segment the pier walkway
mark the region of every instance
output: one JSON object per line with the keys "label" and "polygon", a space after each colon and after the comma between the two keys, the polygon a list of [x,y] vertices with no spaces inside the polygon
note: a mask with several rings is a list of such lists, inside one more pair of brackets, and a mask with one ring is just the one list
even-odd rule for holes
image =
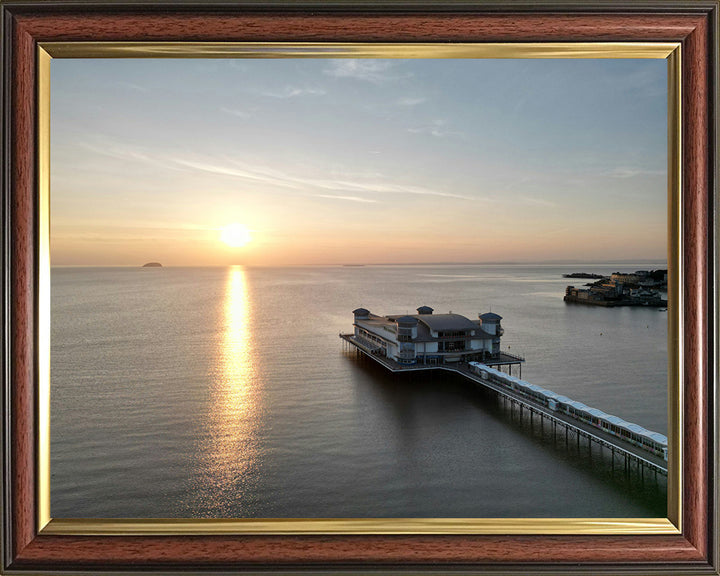
{"label": "pier walkway", "polygon": [[[364,355],[372,359],[392,372],[417,372],[435,370],[441,370],[458,374],[474,383],[495,392],[506,401],[519,408],[521,416],[524,410],[541,418],[541,423],[548,419],[556,434],[558,426],[564,431],[566,444],[570,442],[570,433],[574,433],[578,448],[581,437],[586,440],[591,452],[593,443],[610,450],[613,464],[617,455],[623,458],[626,471],[632,461],[641,469],[648,469],[656,473],[667,476],[667,462],[663,459],[600,429],[548,408],[505,387],[472,373],[466,364],[424,365],[402,365],[377,353],[376,349],[357,338],[352,334],[339,334],[340,338]],[[505,353],[498,358],[485,363],[489,366],[518,364],[523,359]],[[503,362],[502,356],[508,356]]]}

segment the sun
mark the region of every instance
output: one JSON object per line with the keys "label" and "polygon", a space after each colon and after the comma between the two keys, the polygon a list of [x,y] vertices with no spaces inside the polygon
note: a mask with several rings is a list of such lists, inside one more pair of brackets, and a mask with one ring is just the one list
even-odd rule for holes
{"label": "sun", "polygon": [[244,225],[239,223],[233,223],[222,228],[220,239],[226,244],[231,247],[242,247],[249,243],[252,240],[249,229]]}

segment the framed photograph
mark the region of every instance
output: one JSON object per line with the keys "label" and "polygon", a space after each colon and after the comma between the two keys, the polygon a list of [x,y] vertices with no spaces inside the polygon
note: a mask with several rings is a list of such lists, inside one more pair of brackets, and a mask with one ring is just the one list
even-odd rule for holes
{"label": "framed photograph", "polygon": [[9,573],[85,571],[228,572],[425,571],[489,573],[576,572],[717,573],[716,241],[717,1],[618,5],[583,3],[384,4],[373,3],[10,2],[2,7],[4,402],[3,451],[3,570]]}

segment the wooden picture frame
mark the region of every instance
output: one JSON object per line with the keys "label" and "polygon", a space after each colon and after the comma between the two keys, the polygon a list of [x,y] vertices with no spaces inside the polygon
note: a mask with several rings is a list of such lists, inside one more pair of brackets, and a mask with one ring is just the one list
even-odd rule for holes
{"label": "wooden picture frame", "polygon": [[[233,2],[31,1],[9,0],[2,3],[3,287],[3,570],[11,574],[78,571],[249,572],[406,571],[527,573],[532,571],[583,572],[718,573],[717,460],[717,332],[716,249],[718,0],[635,2],[631,4],[537,2],[530,5],[510,2],[466,3],[257,3]],[[150,530],[148,534],[83,535],[57,534],[42,530],[38,487],[39,384],[43,363],[39,353],[40,231],[45,224],[38,217],[39,168],[37,151],[42,145],[44,116],[37,106],[42,43],[102,42],[221,42],[484,43],[667,42],[681,45],[681,204],[669,210],[679,218],[682,239],[680,340],[682,395],[681,529],[675,533],[588,535],[506,534],[346,534],[195,534],[177,529],[172,535]]]}

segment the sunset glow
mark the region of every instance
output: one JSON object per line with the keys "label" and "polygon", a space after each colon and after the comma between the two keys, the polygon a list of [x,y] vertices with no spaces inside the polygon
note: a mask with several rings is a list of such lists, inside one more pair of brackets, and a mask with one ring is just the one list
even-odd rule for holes
{"label": "sunset glow", "polygon": [[230,247],[242,247],[248,244],[251,240],[251,236],[249,230],[245,225],[237,223],[233,223],[222,229],[221,236],[221,240]]}
{"label": "sunset glow", "polygon": [[667,63],[663,60],[601,59],[454,59],[248,58],[213,60],[57,59],[52,62],[51,135],[51,232],[53,265],[138,265],[153,260],[169,266],[265,266],[430,263],[663,260],[667,257]]}

